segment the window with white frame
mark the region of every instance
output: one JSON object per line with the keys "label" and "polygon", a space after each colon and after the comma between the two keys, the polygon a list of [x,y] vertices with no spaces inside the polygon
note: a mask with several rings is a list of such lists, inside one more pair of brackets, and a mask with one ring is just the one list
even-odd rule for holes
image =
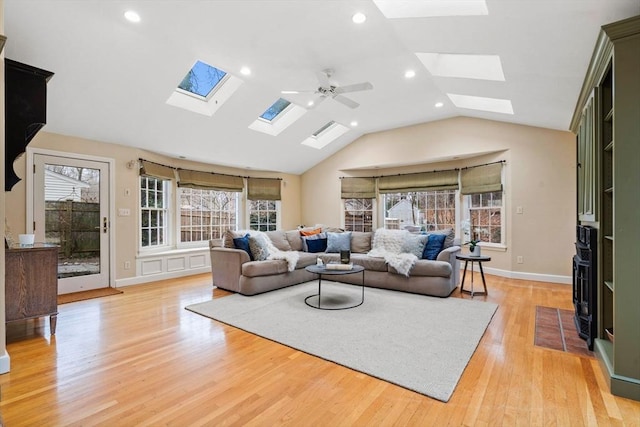
{"label": "window with white frame", "polygon": [[391,193],[383,194],[385,228],[396,229],[408,229],[412,231],[424,230],[430,231],[456,227],[456,190],[439,190],[437,191],[430,191]]}
{"label": "window with white frame", "polygon": [[347,231],[354,231],[369,232],[373,230],[373,216],[374,210],[372,198],[351,198],[343,200],[344,204],[344,229]]}
{"label": "window with white frame", "polygon": [[464,236],[464,240],[476,239],[482,242],[498,244],[504,244],[503,238],[504,234],[502,217],[503,209],[503,191],[496,191],[487,193],[471,194],[464,196],[465,215],[469,224],[468,236]]}
{"label": "window with white frame", "polygon": [[221,238],[224,232],[229,229],[237,230],[238,214],[238,193],[205,189],[197,189],[185,187],[179,187],[178,192],[180,215],[180,242],[198,242]]}
{"label": "window with white frame", "polygon": [[140,182],[141,218],[140,227],[140,247],[157,247],[166,245],[168,242],[168,198],[169,181],[147,176],[140,176]]}
{"label": "window with white frame", "polygon": [[248,200],[249,212],[249,228],[253,230],[264,231],[273,231],[277,229],[278,225],[278,221],[280,204],[279,201],[273,200]]}

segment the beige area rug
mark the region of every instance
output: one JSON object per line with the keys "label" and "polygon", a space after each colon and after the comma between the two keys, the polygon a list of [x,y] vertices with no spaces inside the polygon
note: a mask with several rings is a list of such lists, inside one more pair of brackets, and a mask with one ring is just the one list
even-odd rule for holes
{"label": "beige area rug", "polygon": [[90,299],[108,296],[121,294],[123,291],[110,287],[102,288],[91,290],[58,295],[57,300],[57,304],[62,304],[80,301]]}
{"label": "beige area rug", "polygon": [[[317,293],[317,280],[303,284],[249,297],[236,294],[185,307],[191,311],[285,345],[364,373],[445,402],[449,400],[464,370],[498,307],[492,303],[455,298],[438,298],[366,287],[364,302],[360,307],[337,311],[325,311],[312,308],[305,304],[305,297]],[[361,298],[361,287],[323,281],[322,289],[323,303],[347,305]]]}

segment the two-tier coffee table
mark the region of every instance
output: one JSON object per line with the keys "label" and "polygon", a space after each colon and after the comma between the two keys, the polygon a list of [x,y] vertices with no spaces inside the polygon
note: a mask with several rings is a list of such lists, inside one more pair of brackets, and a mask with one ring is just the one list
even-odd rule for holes
{"label": "two-tier coffee table", "polygon": [[[318,281],[318,293],[305,298],[305,303],[309,306],[317,309],[328,310],[340,310],[358,307],[364,303],[364,276],[365,268],[359,265],[353,265],[352,269],[348,270],[337,270],[327,269],[323,264],[322,266],[316,265],[313,265],[305,267],[306,270],[319,276]],[[350,274],[355,274],[357,273],[362,273],[362,291],[361,300],[355,305],[336,307],[322,306],[322,298],[321,294],[322,288],[322,276],[340,276]],[[317,300],[317,305],[313,303],[316,298]]]}

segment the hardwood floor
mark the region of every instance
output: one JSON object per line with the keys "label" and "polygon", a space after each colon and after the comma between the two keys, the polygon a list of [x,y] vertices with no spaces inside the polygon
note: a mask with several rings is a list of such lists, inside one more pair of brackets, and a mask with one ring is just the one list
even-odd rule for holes
{"label": "hardwood floor", "polygon": [[[124,294],[60,305],[56,337],[50,336],[47,318],[7,324],[7,348],[11,358],[11,372],[0,376],[0,410],[6,426],[107,425],[111,426],[282,425],[530,425],[640,425],[640,403],[610,395],[596,359],[533,346],[536,305],[571,309],[571,286],[512,280],[487,275],[489,295],[473,298],[499,303],[499,308],[449,402],[444,403],[213,321],[183,309],[189,304],[227,295],[223,290],[212,290],[209,274],[123,288]],[[456,290],[452,297],[470,298]]]}

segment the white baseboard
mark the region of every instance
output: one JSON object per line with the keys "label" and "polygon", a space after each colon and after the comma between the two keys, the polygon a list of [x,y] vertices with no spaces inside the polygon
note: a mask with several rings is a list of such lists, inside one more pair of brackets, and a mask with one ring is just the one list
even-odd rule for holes
{"label": "white baseboard", "polygon": [[10,370],[10,358],[9,354],[5,350],[3,355],[0,356],[0,374],[4,374],[9,372]]}
{"label": "white baseboard", "polygon": [[207,266],[207,267],[196,268],[187,270],[183,270],[174,272],[170,272],[141,276],[131,277],[133,278],[117,279],[115,282],[115,287],[117,288],[163,280],[176,278],[205,273],[211,273],[211,267]]}
{"label": "white baseboard", "polygon": [[[493,268],[484,266],[483,271],[488,274],[515,279],[545,282],[564,284],[572,284],[572,276],[566,276],[523,272],[517,272]],[[461,266],[461,273],[464,268],[465,267]]]}

